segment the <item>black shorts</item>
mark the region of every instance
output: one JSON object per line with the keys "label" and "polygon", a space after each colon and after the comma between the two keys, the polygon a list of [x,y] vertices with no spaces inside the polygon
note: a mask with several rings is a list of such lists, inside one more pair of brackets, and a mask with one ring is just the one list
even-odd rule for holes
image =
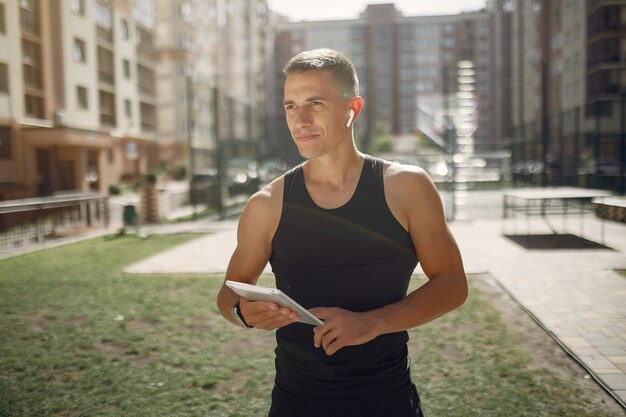
{"label": "black shorts", "polygon": [[379,396],[360,399],[341,400],[327,399],[317,399],[297,396],[287,392],[276,385],[272,392],[272,403],[268,417],[391,417],[424,417],[421,408],[420,399],[414,384],[410,383],[399,391]]}

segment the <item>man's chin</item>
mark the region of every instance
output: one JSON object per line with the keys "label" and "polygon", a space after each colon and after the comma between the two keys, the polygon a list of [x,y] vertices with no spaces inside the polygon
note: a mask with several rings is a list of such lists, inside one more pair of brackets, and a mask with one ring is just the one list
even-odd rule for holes
{"label": "man's chin", "polygon": [[313,158],[317,155],[318,152],[316,150],[308,148],[301,146],[297,146],[297,148],[299,155],[304,159],[308,159],[306,160]]}
{"label": "man's chin", "polygon": [[314,156],[312,152],[308,151],[300,150],[299,148],[298,152],[299,154],[302,158],[307,160],[313,158]]}

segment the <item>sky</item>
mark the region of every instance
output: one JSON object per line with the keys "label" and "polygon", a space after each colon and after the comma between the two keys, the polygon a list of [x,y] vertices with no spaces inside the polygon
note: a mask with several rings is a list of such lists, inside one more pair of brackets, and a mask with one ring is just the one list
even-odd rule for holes
{"label": "sky", "polygon": [[457,14],[463,11],[470,11],[482,8],[485,4],[485,0],[448,0],[442,1],[430,0],[315,0],[268,0],[269,8],[275,12],[289,17],[291,21],[314,20],[330,20],[353,19],[358,17],[368,4],[395,3],[397,9],[401,11],[403,15],[407,16]]}

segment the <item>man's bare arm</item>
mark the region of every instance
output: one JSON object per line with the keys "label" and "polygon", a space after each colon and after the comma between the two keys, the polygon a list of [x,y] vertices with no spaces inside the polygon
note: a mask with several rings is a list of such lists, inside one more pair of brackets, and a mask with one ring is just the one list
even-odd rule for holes
{"label": "man's bare arm", "polygon": [[401,173],[405,189],[415,190],[411,193],[406,193],[408,228],[419,260],[428,282],[410,294],[403,300],[378,312],[378,331],[382,334],[403,330],[424,324],[445,314],[463,304],[468,294],[467,282],[459,248],[446,223],[442,203],[436,188],[426,173],[419,168],[413,171]]}
{"label": "man's bare arm", "polygon": [[[271,255],[271,241],[280,217],[282,204],[282,180],[276,180],[252,196],[249,200],[240,218],[237,233],[237,245],[228,265],[225,279],[252,284],[256,284]],[[248,324],[256,328],[272,330],[290,324],[298,320],[298,316],[290,310],[267,302],[251,302],[238,296],[223,284],[217,298],[217,305],[222,315],[232,323],[236,323],[232,316],[231,311],[236,302],[240,299],[240,308]]]}
{"label": "man's bare arm", "polygon": [[355,313],[333,308],[314,309],[314,314],[325,321],[324,326],[315,328],[314,344],[324,348],[327,354],[333,354],[342,347],[365,343],[382,334],[403,331],[426,323],[437,318],[458,307],[465,301],[468,292],[466,279],[458,247],[446,224],[441,200],[434,185],[426,173],[419,169],[401,170],[396,173],[389,191],[390,207],[401,223],[406,225],[409,231],[422,267],[429,281],[399,302],[378,309],[363,313]]}

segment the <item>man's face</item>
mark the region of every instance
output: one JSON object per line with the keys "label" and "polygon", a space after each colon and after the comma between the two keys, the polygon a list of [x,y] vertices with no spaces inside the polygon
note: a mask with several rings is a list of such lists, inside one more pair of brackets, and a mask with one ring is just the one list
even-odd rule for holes
{"label": "man's face", "polygon": [[286,80],[284,90],[284,99],[283,103],[286,114],[286,120],[293,139],[301,156],[306,159],[314,158],[325,154],[339,144],[351,139],[351,129],[345,126],[349,115],[351,100],[342,97],[330,70],[310,70],[310,71],[291,73]]}

